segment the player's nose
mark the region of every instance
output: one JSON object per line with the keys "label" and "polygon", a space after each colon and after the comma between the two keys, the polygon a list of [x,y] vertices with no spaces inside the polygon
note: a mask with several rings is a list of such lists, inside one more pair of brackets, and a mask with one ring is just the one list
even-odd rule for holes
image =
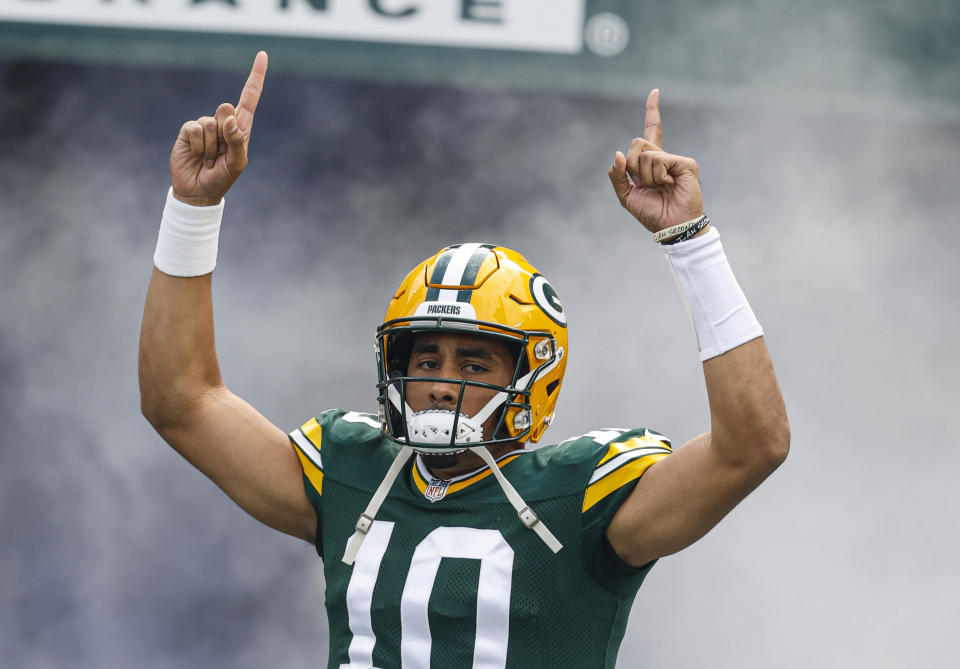
{"label": "player's nose", "polygon": [[459,393],[459,385],[449,382],[433,381],[430,387],[430,397],[432,408],[455,409]]}
{"label": "player's nose", "polygon": [[430,398],[433,408],[439,408],[453,410],[455,409],[459,397],[460,385],[453,381],[456,377],[456,366],[451,363],[451,361],[445,360],[441,366],[441,368],[436,370],[436,375],[441,379],[452,379],[450,380],[439,380],[430,382]]}

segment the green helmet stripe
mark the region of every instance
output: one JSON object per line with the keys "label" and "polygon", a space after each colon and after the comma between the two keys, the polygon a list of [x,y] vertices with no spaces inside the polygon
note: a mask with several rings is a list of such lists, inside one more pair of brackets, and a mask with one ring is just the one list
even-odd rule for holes
{"label": "green helmet stripe", "polygon": [[[459,285],[473,285],[477,278],[480,268],[484,261],[491,252],[494,245],[490,244],[482,244],[471,257],[465,268]],[[457,301],[470,303],[473,290],[465,289],[458,292]]]}

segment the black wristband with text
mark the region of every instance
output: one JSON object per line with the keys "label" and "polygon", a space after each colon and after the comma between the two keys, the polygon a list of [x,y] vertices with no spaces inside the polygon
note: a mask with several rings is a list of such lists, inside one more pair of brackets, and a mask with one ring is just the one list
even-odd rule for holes
{"label": "black wristband with text", "polygon": [[710,222],[708,217],[705,213],[698,218],[688,222],[660,232],[655,235],[655,240],[662,245],[671,245],[685,241],[690,239],[706,227]]}

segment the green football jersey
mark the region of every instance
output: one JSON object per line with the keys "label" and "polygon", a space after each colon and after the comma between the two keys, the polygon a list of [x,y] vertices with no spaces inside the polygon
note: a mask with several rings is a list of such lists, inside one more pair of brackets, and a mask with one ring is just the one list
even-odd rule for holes
{"label": "green football jersey", "polygon": [[325,412],[289,433],[304,470],[305,489],[318,517],[316,547],[324,562],[330,650],[327,669],[462,669],[613,668],[633,599],[652,563],[640,568],[629,567],[612,550],[605,532],[612,517],[647,467],[670,454],[670,440],[648,429],[602,429],[555,445],[509,452],[496,461],[505,477],[564,546],[556,555],[521,521],[488,468],[445,481],[435,480],[416,455],[394,483],[352,565],[341,560],[356,523],[401,448],[383,437],[374,415],[337,410]]}

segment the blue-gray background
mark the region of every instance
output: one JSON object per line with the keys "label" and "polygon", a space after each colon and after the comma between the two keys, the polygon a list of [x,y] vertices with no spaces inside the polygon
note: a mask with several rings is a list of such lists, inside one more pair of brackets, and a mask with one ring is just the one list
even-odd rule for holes
{"label": "blue-gray background", "polygon": [[[953,667],[958,605],[957,436],[950,419],[958,403],[960,113],[958,50],[930,37],[958,14],[944,3],[923,3],[896,15],[900,23],[881,31],[857,11],[791,15],[758,27],[730,11],[673,25],[677,57],[695,63],[725,58],[744,75],[729,85],[705,67],[687,79],[641,68],[622,99],[543,91],[358,82],[270,72],[256,122],[249,167],[228,198],[214,289],[221,365],[228,385],[285,429],[330,406],[372,411],[375,405],[372,333],[397,282],[413,265],[445,244],[465,240],[495,241],[519,249],[552,280],[570,315],[571,358],[550,441],[607,425],[651,425],[681,442],[708,427],[706,400],[692,333],[660,252],[615,201],[605,175],[614,151],[642,131],[642,94],[661,86],[666,149],[698,158],[707,207],[767,334],[792,421],[794,450],[784,467],[698,544],[657,564],[639,595],[621,652],[619,667]],[[169,149],[181,123],[237,98],[247,61],[233,71],[80,65],[10,59],[0,62],[0,667],[317,667],[326,663],[322,567],[311,547],[256,524],[158,438],[139,414],[135,361],[139,322],[165,190]],[[720,55],[684,38],[721,30]],[[905,34],[902,44],[872,38]],[[788,56],[770,57],[777,42]]]}

